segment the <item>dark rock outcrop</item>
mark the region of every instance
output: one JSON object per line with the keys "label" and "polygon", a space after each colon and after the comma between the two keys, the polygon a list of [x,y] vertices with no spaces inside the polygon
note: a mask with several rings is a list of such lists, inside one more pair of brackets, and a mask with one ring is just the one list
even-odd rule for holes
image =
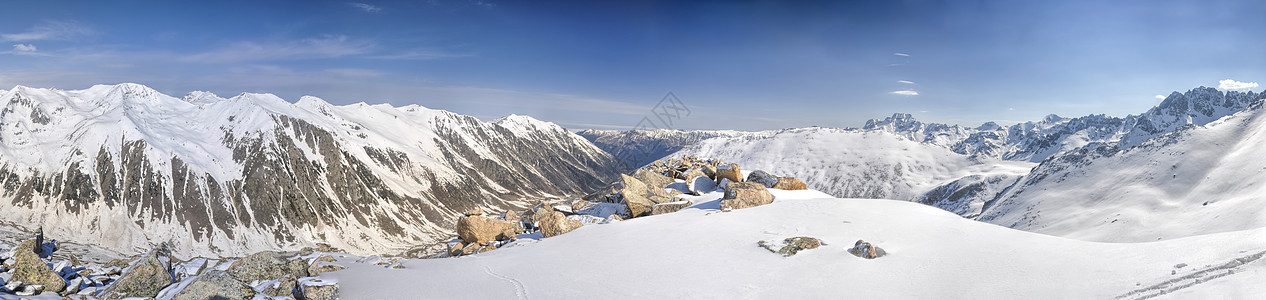
{"label": "dark rock outcrop", "polygon": [[208,270],[199,275],[182,290],[173,297],[172,300],[177,300],[236,299],[244,300],[254,298],[256,293],[254,289],[223,271],[214,270]]}

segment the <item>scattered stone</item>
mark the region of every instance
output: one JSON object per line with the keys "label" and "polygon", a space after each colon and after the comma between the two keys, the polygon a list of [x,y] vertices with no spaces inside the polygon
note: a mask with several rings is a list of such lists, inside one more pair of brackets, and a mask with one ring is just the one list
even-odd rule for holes
{"label": "scattered stone", "polygon": [[339,286],[331,282],[326,282],[319,279],[311,279],[303,282],[301,286],[303,295],[302,299],[311,300],[332,300],[339,299]]}
{"label": "scattered stone", "polygon": [[573,212],[577,212],[582,210],[592,205],[591,204],[590,202],[582,199],[583,200],[577,200],[572,203],[570,207]]}
{"label": "scattered stone", "polygon": [[494,244],[488,244],[486,245],[485,245],[477,252],[482,253],[491,251],[497,249],[497,246]]}
{"label": "scattered stone", "polygon": [[241,281],[248,282],[258,280],[279,278],[288,274],[295,276],[297,278],[308,277],[307,269],[309,266],[304,260],[300,259],[289,261],[282,257],[280,253],[269,251],[264,251],[247,256],[231,264],[226,272]]}
{"label": "scattered stone", "polygon": [[863,240],[858,240],[853,248],[851,248],[847,251],[855,256],[867,259],[873,259],[879,257],[885,256],[886,252],[881,248],[874,246],[870,243]]}
{"label": "scattered stone", "polygon": [[325,243],[316,243],[316,251],[323,252],[334,252],[335,248],[331,247],[329,244]]}
{"label": "scattered stone", "polygon": [[567,218],[565,215],[559,212],[553,211],[538,210],[537,214],[542,216],[540,223],[540,229],[543,236],[547,238],[563,234],[584,226],[583,223],[577,220]]}
{"label": "scattered stone", "polygon": [[77,277],[68,281],[67,286],[63,292],[59,293],[60,295],[64,296],[77,293],[80,291],[80,288],[83,283],[84,277]]}
{"label": "scattered stone", "polygon": [[482,248],[482,245],[481,245],[477,243],[468,243],[461,251],[461,255],[468,255],[476,253],[476,252]]}
{"label": "scattered stone", "polygon": [[514,222],[516,223],[520,221],[520,219],[519,215],[512,211],[506,211],[506,212],[502,214],[502,219],[508,222]]}
{"label": "scattered stone", "polygon": [[761,184],[768,188],[773,188],[776,183],[778,182],[778,178],[762,170],[758,170],[749,174],[745,181],[749,182],[753,182]]}
{"label": "scattered stone", "polygon": [[636,172],[633,177],[646,184],[650,188],[659,189],[661,190],[667,187],[674,182],[674,178],[666,176],[650,171],[641,170]]}
{"label": "scattered stone", "polygon": [[465,247],[465,243],[460,241],[459,241],[455,243],[454,243],[449,247],[448,254],[451,256],[459,256],[463,254],[463,248]]}
{"label": "scattered stone", "polygon": [[721,201],[720,206],[723,211],[727,211],[752,207],[769,204],[773,202],[774,196],[762,185],[758,183],[746,182],[733,182],[726,185],[723,199]]}
{"label": "scattered stone", "polygon": [[690,201],[682,200],[684,201],[680,201],[658,204],[656,204],[652,209],[651,215],[657,215],[675,212],[690,206],[694,204]]}
{"label": "scattered stone", "polygon": [[255,297],[255,293],[254,289],[242,282],[237,280],[232,276],[226,272],[212,269],[204,272],[203,274],[199,275],[182,290],[171,299],[176,300],[193,300],[216,299],[251,299]]}
{"label": "scattered stone", "polygon": [[799,179],[794,177],[778,177],[776,183],[771,187],[773,188],[785,190],[806,190],[807,188],[806,183]]}
{"label": "scattered stone", "polygon": [[700,169],[704,174],[704,175],[713,180],[716,181],[716,169],[714,166],[710,165],[704,165],[700,167]]}
{"label": "scattered stone", "polygon": [[105,299],[119,299],[131,297],[156,297],[161,290],[174,282],[170,263],[171,259],[167,245],[163,244],[143,255],[139,261],[124,272],[123,276],[108,286],[99,295]]}
{"label": "scattered stone", "polygon": [[724,179],[728,179],[732,182],[743,182],[741,173],[740,168],[738,164],[731,163],[729,164],[724,164],[717,167],[716,174],[716,180],[719,181]]}
{"label": "scattered stone", "polygon": [[390,268],[395,269],[405,269],[405,267],[401,264],[397,263],[395,264],[390,266]]}
{"label": "scattered stone", "polygon": [[803,250],[818,248],[823,245],[820,240],[810,237],[791,237],[783,240],[780,244],[776,245],[762,241],[758,242],[758,245],[767,249],[772,252],[781,254],[785,257],[789,257],[794,255]]}
{"label": "scattered stone", "polygon": [[325,255],[317,258],[311,264],[308,268],[308,276],[317,276],[323,273],[341,270],[346,268],[332,263],[336,261],[333,257],[329,255]]}
{"label": "scattered stone", "polygon": [[[64,279],[60,276],[43,261],[35,251],[14,251],[12,267],[12,274],[11,281],[19,281],[29,285],[40,285],[46,290],[54,292],[61,292],[66,286]],[[40,239],[38,235],[36,239],[27,240],[21,243],[16,249],[32,249]]]}
{"label": "scattered stone", "polygon": [[482,244],[494,241],[516,240],[516,234],[522,231],[521,225],[514,222],[510,222],[487,218],[480,215],[470,215],[459,219],[457,223],[457,232],[459,237],[466,243],[478,243]]}
{"label": "scattered stone", "polygon": [[475,208],[475,209],[465,212],[465,216],[481,216],[485,213],[484,212],[481,208]]}

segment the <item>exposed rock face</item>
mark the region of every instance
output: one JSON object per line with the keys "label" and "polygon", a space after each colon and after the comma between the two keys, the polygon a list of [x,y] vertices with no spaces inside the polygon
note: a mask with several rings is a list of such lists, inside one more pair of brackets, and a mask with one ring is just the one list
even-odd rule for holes
{"label": "exposed rock face", "polygon": [[123,276],[102,291],[100,296],[106,299],[119,299],[131,297],[155,297],[164,288],[173,283],[174,279],[170,263],[172,259],[166,247],[162,246],[150,251],[132,266],[123,272]]}
{"label": "exposed rock face", "polygon": [[716,180],[719,182],[724,179],[728,179],[732,182],[742,182],[743,180],[739,165],[732,163],[730,164],[726,164],[720,165],[716,171]]}
{"label": "exposed rock face", "polygon": [[[0,212],[0,220],[24,224],[54,210],[67,216],[56,219],[76,221],[43,224],[49,232],[70,233],[64,239],[93,243],[122,253],[156,241],[176,241],[171,250],[178,256],[236,256],[314,241],[327,241],[354,254],[373,254],[436,241],[453,233],[452,227],[460,213],[476,207],[504,209],[525,204],[516,200],[548,196],[578,196],[612,181],[621,164],[607,153],[561,127],[519,115],[486,122],[467,116],[415,106],[397,107],[361,105],[335,106],[311,96],[292,103],[269,94],[244,94],[227,99],[204,93],[179,100],[138,84],[121,84],[71,91],[19,87],[0,94],[0,150]],[[53,148],[59,151],[34,151],[36,146]]]}
{"label": "exposed rock face", "polygon": [[323,273],[341,270],[346,268],[341,266],[334,264],[335,260],[332,256],[326,255],[318,258],[307,268],[309,276],[318,276]]}
{"label": "exposed rock face", "polygon": [[39,257],[34,250],[37,244],[35,238],[21,243],[18,247],[14,248],[14,256],[8,260],[13,261],[12,266],[13,275],[9,281],[19,281],[28,285],[42,285],[46,291],[60,292],[64,290],[66,286],[66,282]]}
{"label": "exposed rock face", "polygon": [[847,251],[855,256],[867,259],[872,259],[880,257],[886,255],[886,251],[863,240],[858,240],[853,247]]}
{"label": "exposed rock face", "polygon": [[246,282],[250,282],[256,280],[279,278],[288,274],[300,278],[309,276],[307,270],[309,266],[306,262],[300,259],[289,261],[284,258],[277,252],[263,251],[243,258],[231,264],[227,271],[231,275],[241,281]]}
{"label": "exposed rock face", "polygon": [[297,279],[290,275],[288,275],[278,279],[274,285],[266,287],[266,288],[260,292],[268,296],[279,297],[290,297],[298,299],[301,293],[296,293],[299,289]]}
{"label": "exposed rock face", "polygon": [[758,245],[767,249],[775,253],[781,254],[785,257],[793,256],[800,251],[804,250],[817,248],[823,245],[820,240],[810,237],[793,237],[783,240],[781,244],[776,245],[762,241],[758,242]]}
{"label": "exposed rock face", "polygon": [[797,178],[793,177],[778,177],[776,183],[770,187],[785,190],[807,190],[807,185],[803,181]]}
{"label": "exposed rock face", "polygon": [[464,217],[459,219],[457,223],[457,233],[464,243],[473,243],[486,244],[493,241],[500,241],[517,239],[515,235],[522,230],[521,226],[516,223],[498,220],[475,215]]}
{"label": "exposed rock face", "polygon": [[778,182],[778,178],[762,170],[758,170],[749,174],[746,180],[749,182],[753,182],[761,184],[769,188],[773,188],[776,183]]}
{"label": "exposed rock face", "polygon": [[690,201],[675,201],[677,202],[672,202],[657,204],[652,208],[651,215],[657,215],[675,212],[690,206],[694,204]]}
{"label": "exposed rock face", "polygon": [[649,214],[653,206],[658,203],[669,202],[670,196],[660,188],[653,188],[648,186],[636,178],[626,175],[621,174],[622,186],[620,192],[625,203],[628,207],[631,217],[637,217]]}
{"label": "exposed rock face", "polygon": [[674,182],[673,178],[652,172],[643,170],[639,170],[633,177],[646,184],[648,187],[656,189],[664,189]]}
{"label": "exposed rock face", "polygon": [[720,204],[722,210],[727,211],[735,209],[741,209],[773,203],[774,197],[762,184],[747,182],[732,182],[727,184],[724,196]]}
{"label": "exposed rock face", "polygon": [[579,221],[567,218],[563,213],[555,211],[542,209],[537,211],[537,214],[542,216],[540,223],[540,229],[543,236],[547,238],[563,234],[581,227],[585,225]]}
{"label": "exposed rock face", "polygon": [[254,298],[256,292],[249,286],[244,283],[237,280],[227,273],[223,271],[211,269],[199,275],[182,290],[171,299],[176,300],[234,299],[246,300]]}

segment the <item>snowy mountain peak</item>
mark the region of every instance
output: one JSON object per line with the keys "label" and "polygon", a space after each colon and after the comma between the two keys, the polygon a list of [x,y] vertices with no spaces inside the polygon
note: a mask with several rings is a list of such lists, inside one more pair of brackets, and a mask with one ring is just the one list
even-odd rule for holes
{"label": "snowy mountain peak", "polygon": [[543,121],[524,115],[511,114],[497,119],[490,122],[508,129],[517,134],[535,131],[566,131],[562,127],[554,123]]}
{"label": "snowy mountain peak", "polygon": [[874,119],[868,120],[866,124],[863,128],[865,130],[873,130],[886,128],[893,129],[897,131],[904,131],[921,127],[922,123],[916,120],[911,114],[905,113],[894,113],[893,115],[884,119]]}
{"label": "snowy mountain peak", "polygon": [[225,100],[225,99],[213,93],[205,91],[192,91],[181,98],[181,100],[191,103],[196,104],[206,104],[213,103]]}
{"label": "snowy mountain peak", "polygon": [[1046,116],[1045,116],[1042,121],[1044,123],[1050,124],[1062,122],[1063,121],[1067,119],[1062,117],[1055,114],[1050,114]]}

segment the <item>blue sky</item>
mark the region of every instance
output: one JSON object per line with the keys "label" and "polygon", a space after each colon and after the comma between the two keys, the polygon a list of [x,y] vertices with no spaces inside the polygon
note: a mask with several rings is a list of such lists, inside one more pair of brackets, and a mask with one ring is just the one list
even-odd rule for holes
{"label": "blue sky", "polygon": [[1120,116],[1142,112],[1159,102],[1156,96],[1203,86],[1261,91],[1266,78],[1266,1],[854,1],[789,3],[756,1],[661,2],[657,1],[595,2],[433,0],[429,1],[225,1],[199,4],[182,1],[25,1],[8,4],[0,30],[0,89],[17,85],[79,89],[100,83],[137,82],[177,97],[198,89],[228,97],[243,92],[271,92],[293,102],[303,95],[314,95],[336,104],[367,103],[415,104],[490,119],[512,113],[526,114],[571,128],[621,129],[636,126],[669,91],[691,110],[670,127],[682,129],[771,129],[811,126],[850,127],[897,112],[907,112],[922,120],[974,126],[989,120],[1005,123],[1039,119],[1049,113],[1072,116],[1101,113]]}

